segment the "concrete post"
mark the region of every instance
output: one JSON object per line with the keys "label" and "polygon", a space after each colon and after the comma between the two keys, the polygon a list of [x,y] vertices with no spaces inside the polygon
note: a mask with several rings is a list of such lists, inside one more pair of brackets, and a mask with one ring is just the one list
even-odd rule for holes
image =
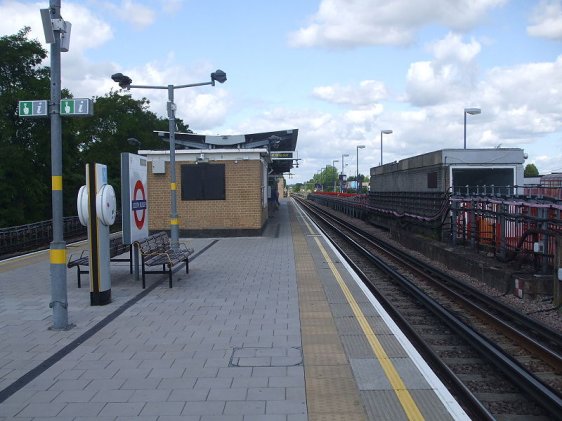
{"label": "concrete post", "polygon": [[[64,240],[63,195],[62,164],[62,139],[60,109],[61,91],[61,30],[55,30],[55,42],[51,44],[51,100],[50,109],[51,131],[52,211],[53,240],[50,244],[51,301],[49,305],[53,309],[52,325],[51,330],[65,330],[69,328],[68,317],[67,285],[66,276],[66,244]],[[61,0],[50,0],[50,6],[51,19],[61,19],[60,11],[61,5]]]}

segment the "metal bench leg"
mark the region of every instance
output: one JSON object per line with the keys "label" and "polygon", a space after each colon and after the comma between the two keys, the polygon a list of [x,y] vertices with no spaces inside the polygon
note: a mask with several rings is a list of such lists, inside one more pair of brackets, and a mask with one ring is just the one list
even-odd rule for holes
{"label": "metal bench leg", "polygon": [[129,245],[129,260],[130,274],[133,274],[133,245]]}
{"label": "metal bench leg", "polygon": [[77,280],[78,288],[81,288],[81,280],[80,271],[80,267],[78,264],[77,269]]}
{"label": "metal bench leg", "polygon": [[190,273],[189,272],[189,260],[187,257],[185,261],[186,270],[186,274]]}
{"label": "metal bench leg", "polygon": [[142,264],[141,262],[142,268],[142,288],[145,289],[145,266],[144,257],[142,257]]}
{"label": "metal bench leg", "polygon": [[169,288],[172,288],[172,266],[169,266]]}

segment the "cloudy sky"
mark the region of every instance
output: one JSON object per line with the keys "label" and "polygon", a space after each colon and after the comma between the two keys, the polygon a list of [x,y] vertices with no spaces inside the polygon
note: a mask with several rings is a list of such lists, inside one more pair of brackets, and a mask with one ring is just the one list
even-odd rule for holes
{"label": "cloudy sky", "polygon": [[[338,169],[345,153],[346,174],[355,175],[357,145],[367,146],[359,152],[359,172],[366,174],[381,161],[380,130],[394,130],[384,136],[384,163],[440,149],[463,147],[464,107],[481,107],[482,114],[467,117],[467,148],[519,147],[529,154],[527,163],[534,163],[541,173],[562,172],[562,0],[293,0],[275,1],[253,0],[94,0],[62,1],[62,17],[73,24],[70,51],[63,54],[63,85],[77,97],[101,96],[116,88],[109,75],[119,71],[130,76],[135,84],[155,85],[184,84],[208,81],[210,73],[219,68],[226,72],[229,80],[223,85],[176,90],[177,115],[199,134],[235,134],[299,128],[298,148],[299,167],[293,169],[289,183],[308,181],[319,169],[339,159]],[[0,0],[0,35],[13,34],[26,25],[32,28],[31,36],[44,42],[39,9],[48,7],[49,1]],[[134,98],[149,97],[152,111],[165,116],[166,90],[130,90]]]}

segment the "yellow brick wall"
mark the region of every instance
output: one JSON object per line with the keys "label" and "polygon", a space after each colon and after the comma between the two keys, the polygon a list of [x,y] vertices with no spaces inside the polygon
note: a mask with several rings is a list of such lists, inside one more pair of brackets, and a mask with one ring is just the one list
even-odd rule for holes
{"label": "yellow brick wall", "polygon": [[[225,164],[225,192],[226,200],[215,200],[181,201],[181,165],[197,165],[193,162],[176,162],[177,200],[177,210],[180,230],[260,230],[267,220],[267,208],[262,208],[262,195],[261,191],[263,164],[257,160],[240,160],[236,161],[209,161],[209,163]],[[166,174],[152,174],[152,163],[148,161],[148,189],[149,231],[170,230],[170,197],[169,162],[166,162]]]}

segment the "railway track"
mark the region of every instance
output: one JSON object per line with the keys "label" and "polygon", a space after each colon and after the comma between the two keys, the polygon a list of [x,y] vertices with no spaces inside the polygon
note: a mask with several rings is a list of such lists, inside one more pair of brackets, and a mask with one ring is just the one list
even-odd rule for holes
{"label": "railway track", "polygon": [[401,327],[473,419],[519,420],[524,419],[543,420],[562,419],[562,337],[559,333],[503,304],[448,274],[418,259],[372,234],[308,201],[298,200],[300,204],[338,248]]}

